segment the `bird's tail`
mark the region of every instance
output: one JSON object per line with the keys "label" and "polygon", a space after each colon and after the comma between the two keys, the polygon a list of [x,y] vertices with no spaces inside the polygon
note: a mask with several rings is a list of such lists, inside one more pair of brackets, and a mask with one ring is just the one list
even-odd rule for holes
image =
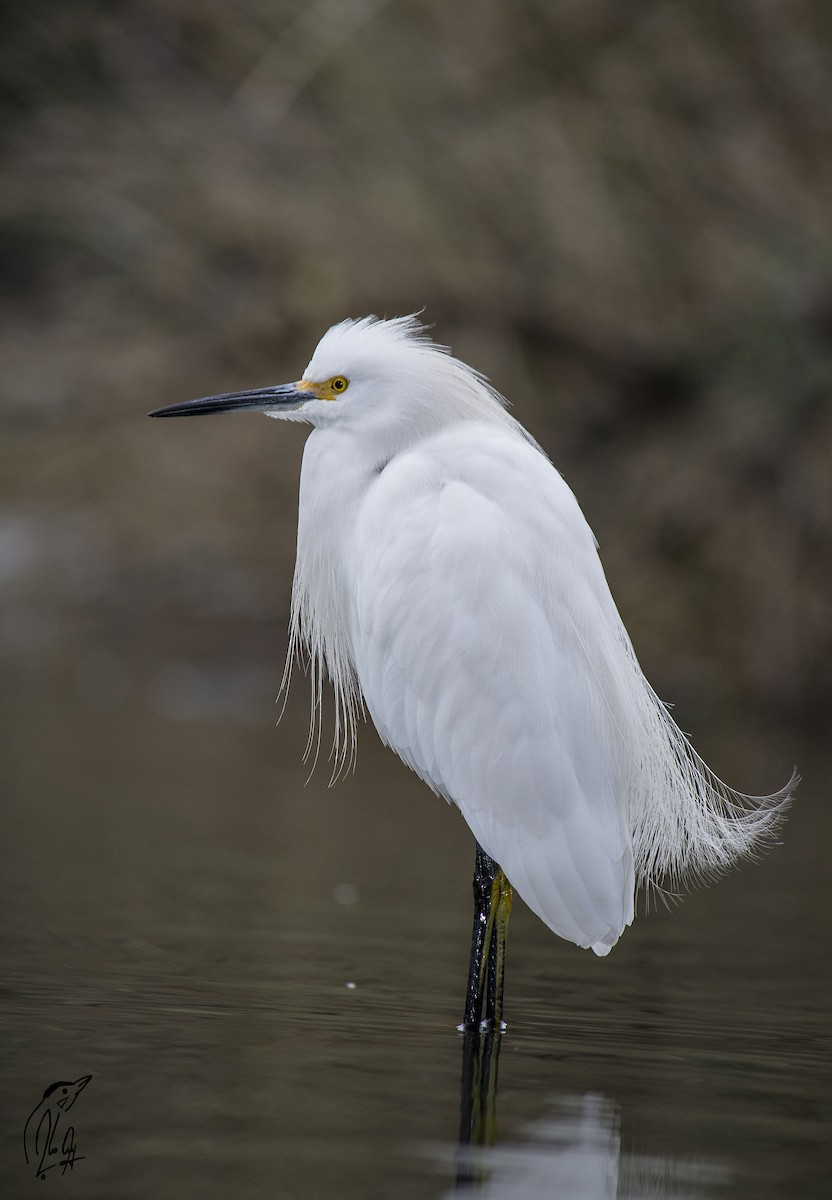
{"label": "bird's tail", "polygon": [[740,858],[754,857],[776,840],[799,777],[796,770],[785,787],[768,796],[752,796],[735,791],[716,776],[690,744],[643,675],[631,649],[634,677],[634,717],[639,727],[635,741],[639,749],[630,790],[630,818],[638,882],[662,890],[687,882],[707,881],[721,874]]}

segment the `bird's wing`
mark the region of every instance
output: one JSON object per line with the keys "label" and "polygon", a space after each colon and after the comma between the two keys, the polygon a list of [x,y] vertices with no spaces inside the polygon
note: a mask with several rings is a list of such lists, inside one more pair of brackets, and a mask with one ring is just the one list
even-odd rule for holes
{"label": "bird's wing", "polygon": [[593,629],[616,618],[591,533],[569,489],[541,453],[513,433],[471,423],[392,460],[372,486],[358,515],[352,548],[354,609],[351,632],[354,662],[366,703],[380,734],[425,781],[459,807],[480,845],[498,862],[527,904],[560,936],[605,954],[633,916],[633,860],[615,717],[604,691],[603,665],[592,661],[586,644]]}

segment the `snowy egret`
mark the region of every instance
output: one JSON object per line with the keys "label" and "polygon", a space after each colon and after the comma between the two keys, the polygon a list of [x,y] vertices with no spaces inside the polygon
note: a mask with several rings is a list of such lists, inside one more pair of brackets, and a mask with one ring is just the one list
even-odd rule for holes
{"label": "snowy egret", "polygon": [[157,410],[152,416],[182,416],[248,409],[314,426],[303,453],[289,658],[304,649],[312,666],[313,722],[319,721],[323,679],[328,676],[337,699],[334,755],[341,764],[353,755],[357,716],[365,704],[381,737],[434,791],[459,808],[476,839],[474,925],[464,1024],[501,1023],[506,930],[513,888],[557,935],[605,956],[633,919],[636,888],[718,873],[774,836],[797,778],[772,796],[750,797],[726,787],[697,755],[646,681],[610,593],[597,552],[597,543],[568,485],[483,376],[431,341],[417,318],[345,320],[325,333],[299,382],[199,399]]}

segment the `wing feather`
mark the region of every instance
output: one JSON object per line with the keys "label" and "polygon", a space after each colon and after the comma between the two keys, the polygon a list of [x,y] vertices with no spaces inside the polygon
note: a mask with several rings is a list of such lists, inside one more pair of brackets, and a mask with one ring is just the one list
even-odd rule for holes
{"label": "wing feather", "polygon": [[578,944],[605,952],[632,918],[634,883],[632,841],[626,817],[626,789],[610,729],[609,704],[575,629],[603,616],[606,590],[592,536],[566,485],[534,446],[502,429],[477,425],[439,435],[420,449],[397,457],[368,492],[356,524],[353,547],[355,609],[351,631],[355,668],[367,706],[381,735],[428,784],[458,806],[480,844],[502,866],[516,890],[554,931]]}

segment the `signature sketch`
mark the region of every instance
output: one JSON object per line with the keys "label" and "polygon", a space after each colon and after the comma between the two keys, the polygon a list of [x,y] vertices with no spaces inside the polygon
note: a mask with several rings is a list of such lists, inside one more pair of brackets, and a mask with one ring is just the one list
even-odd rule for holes
{"label": "signature sketch", "polygon": [[[27,1163],[35,1166],[37,1176],[42,1180],[46,1178],[46,1172],[59,1165],[62,1175],[84,1157],[77,1155],[74,1128],[66,1119],[66,1115],[91,1079],[92,1075],[85,1075],[74,1081],[57,1081],[48,1087],[28,1118],[24,1130],[24,1149]],[[60,1153],[61,1157],[53,1161],[49,1161]]]}

